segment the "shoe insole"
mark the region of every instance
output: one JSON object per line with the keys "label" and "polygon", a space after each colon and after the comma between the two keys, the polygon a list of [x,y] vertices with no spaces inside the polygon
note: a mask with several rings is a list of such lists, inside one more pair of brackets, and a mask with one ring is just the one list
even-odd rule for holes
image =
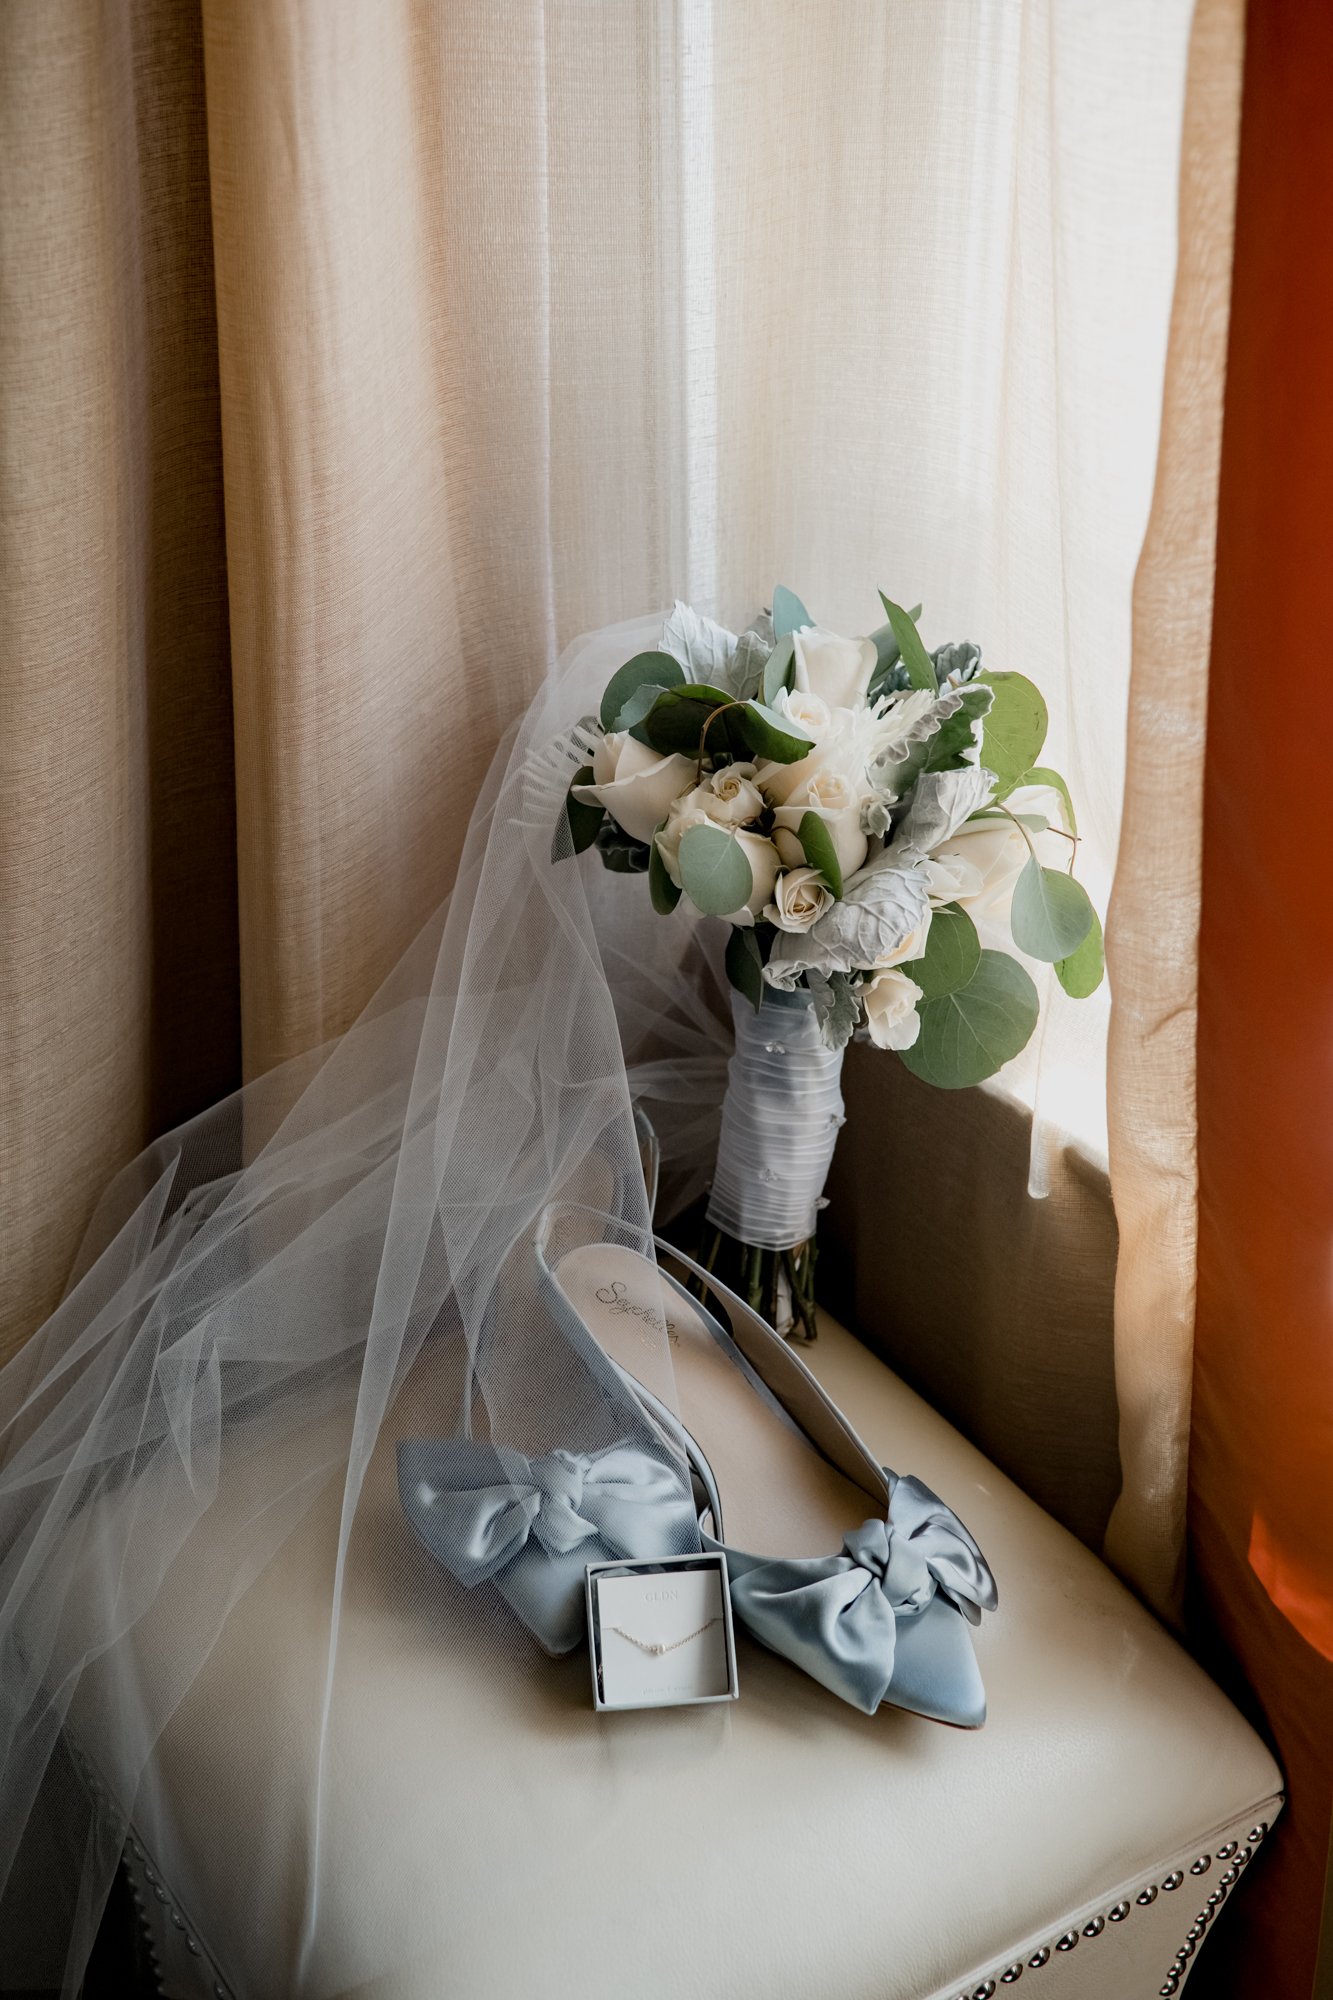
{"label": "shoe insole", "polygon": [[565,1253],[554,1276],[609,1358],[677,1413],[713,1469],[724,1514],[725,1540],[748,1552],[770,1556],[814,1556],[838,1552],[844,1534],[874,1514],[875,1500],[818,1453],[780,1408],[775,1408],[711,1332],[700,1310],[641,1255],[622,1246],[591,1243]]}

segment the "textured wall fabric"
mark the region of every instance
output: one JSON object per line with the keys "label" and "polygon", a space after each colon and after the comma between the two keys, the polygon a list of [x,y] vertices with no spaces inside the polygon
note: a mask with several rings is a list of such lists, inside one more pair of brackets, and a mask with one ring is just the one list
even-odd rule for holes
{"label": "textured wall fabric", "polygon": [[[1105,900],[1119,834],[1131,584],[1153,488],[1176,242],[1175,215],[1190,0],[977,0],[618,4],[595,0],[319,0],[148,0],[94,17],[60,1],[7,9],[5,221],[21,309],[6,314],[6,613],[20,633],[5,749],[27,772],[0,918],[23,934],[0,976],[15,983],[4,1211],[12,1340],[53,1300],[97,1186],[151,1130],[233,1080],[238,994],[248,1075],[345,1028],[449,885],[465,817],[495,741],[572,635],[683,596],[742,621],[784,580],[824,619],[861,630],[880,620],[876,587],[923,600],[926,638],[980,637],[992,664],[1029,671],[1051,700],[1050,755],[1080,799],[1083,879]],[[1052,1356],[1025,1474],[1037,1483],[1052,1431],[1100,1471],[1070,1507],[1087,1534],[1105,1512],[1107,1212],[1068,1165],[1104,1150],[1104,1003],[1056,1006],[1007,1090],[1037,1114],[1030,1180],[1056,1202],[1046,1231],[1022,1191],[965,1206],[948,1187],[918,1205],[916,1306],[884,1289],[885,1325],[917,1316],[928,1269],[966,1254],[997,1275],[972,1333],[995,1381],[1011,1341],[1012,1222],[1097,1277],[1031,1328]],[[889,1088],[855,1106],[840,1168],[870,1186],[893,1147]],[[938,1329],[921,1317],[906,1329],[926,1376]],[[59,521],[56,540],[32,530],[37,508]]]}
{"label": "textured wall fabric", "polygon": [[1232,240],[1243,29],[1242,0],[1201,0],[1193,30],[1181,173],[1179,257],[1156,492],[1134,593],[1134,655],[1124,822],[1107,937],[1114,997],[1109,1074],[1110,1161],[1121,1245],[1116,1284],[1116,1365],[1124,1487],[1108,1533],[1108,1555],[1164,1616],[1179,1619],[1182,1607],[1197,1222],[1195,1060],[1205,723]]}

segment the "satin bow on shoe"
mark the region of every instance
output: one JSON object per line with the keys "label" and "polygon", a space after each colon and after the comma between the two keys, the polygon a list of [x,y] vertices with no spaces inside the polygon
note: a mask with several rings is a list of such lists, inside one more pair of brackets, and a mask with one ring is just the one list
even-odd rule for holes
{"label": "satin bow on shoe", "polygon": [[467,1589],[491,1579],[548,1652],[564,1653],[578,1644],[584,1629],[584,1573],[587,1563],[618,1558],[656,1560],[698,1550],[697,1518],[683,1470],[625,1442],[583,1455],[562,1449],[537,1459],[472,1440],[403,1440],[397,1450],[399,1498],[415,1534],[443,1567]]}
{"label": "satin bow on shoe", "polygon": [[887,1473],[891,1505],[886,1519],[870,1519],[844,1537],[843,1553],[816,1558],[762,1559],[727,1547],[734,1612],[761,1642],[800,1665],[808,1674],[858,1709],[872,1715],[884,1699],[894,1700],[893,1684],[903,1651],[910,1653],[913,1677],[936,1682],[936,1707],[951,1711],[959,1705],[958,1613],[972,1625],[998,1602],[994,1578],[978,1546],[956,1515],[921,1481]]}

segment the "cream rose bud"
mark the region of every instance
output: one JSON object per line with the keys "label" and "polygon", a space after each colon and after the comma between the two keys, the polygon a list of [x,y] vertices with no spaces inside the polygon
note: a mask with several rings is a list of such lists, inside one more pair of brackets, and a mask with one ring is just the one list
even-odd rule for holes
{"label": "cream rose bud", "polygon": [[594,783],[574,786],[574,795],[582,801],[602,804],[627,834],[647,844],[677,798],[692,785],[694,761],[677,753],[663,755],[624,732],[608,732],[596,744],[593,763]]}
{"label": "cream rose bud", "polygon": [[903,1050],[914,1046],[920,1032],[920,1018],[916,1010],[923,991],[910,977],[898,970],[880,970],[861,990],[868,1032],[873,1043],[883,1049]]}
{"label": "cream rose bud", "polygon": [[876,666],[876,649],[871,640],[845,638],[816,627],[806,627],[794,634],[794,686],[796,691],[816,695],[830,708],[851,708],[864,701]]}
{"label": "cream rose bud", "polygon": [[765,809],[765,800],[754,782],[756,765],[742,762],[726,766],[712,774],[703,788],[702,807],[717,824],[732,826],[742,826],[757,818]]}
{"label": "cream rose bud", "polygon": [[794,933],[806,932],[830,908],[835,900],[818,870],[809,866],[799,866],[778,876],[773,900],[766,905],[763,913],[766,919],[780,929]]}

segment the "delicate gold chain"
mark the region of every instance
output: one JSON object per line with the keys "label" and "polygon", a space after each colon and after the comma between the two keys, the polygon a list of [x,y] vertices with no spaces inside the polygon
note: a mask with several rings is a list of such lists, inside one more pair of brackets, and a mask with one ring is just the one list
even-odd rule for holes
{"label": "delicate gold chain", "polygon": [[651,1642],[642,1640],[618,1626],[611,1626],[611,1630],[645,1652],[655,1656],[660,1656],[683,1646],[722,1621],[715,1615],[698,1628],[678,1639],[666,1642]]}

